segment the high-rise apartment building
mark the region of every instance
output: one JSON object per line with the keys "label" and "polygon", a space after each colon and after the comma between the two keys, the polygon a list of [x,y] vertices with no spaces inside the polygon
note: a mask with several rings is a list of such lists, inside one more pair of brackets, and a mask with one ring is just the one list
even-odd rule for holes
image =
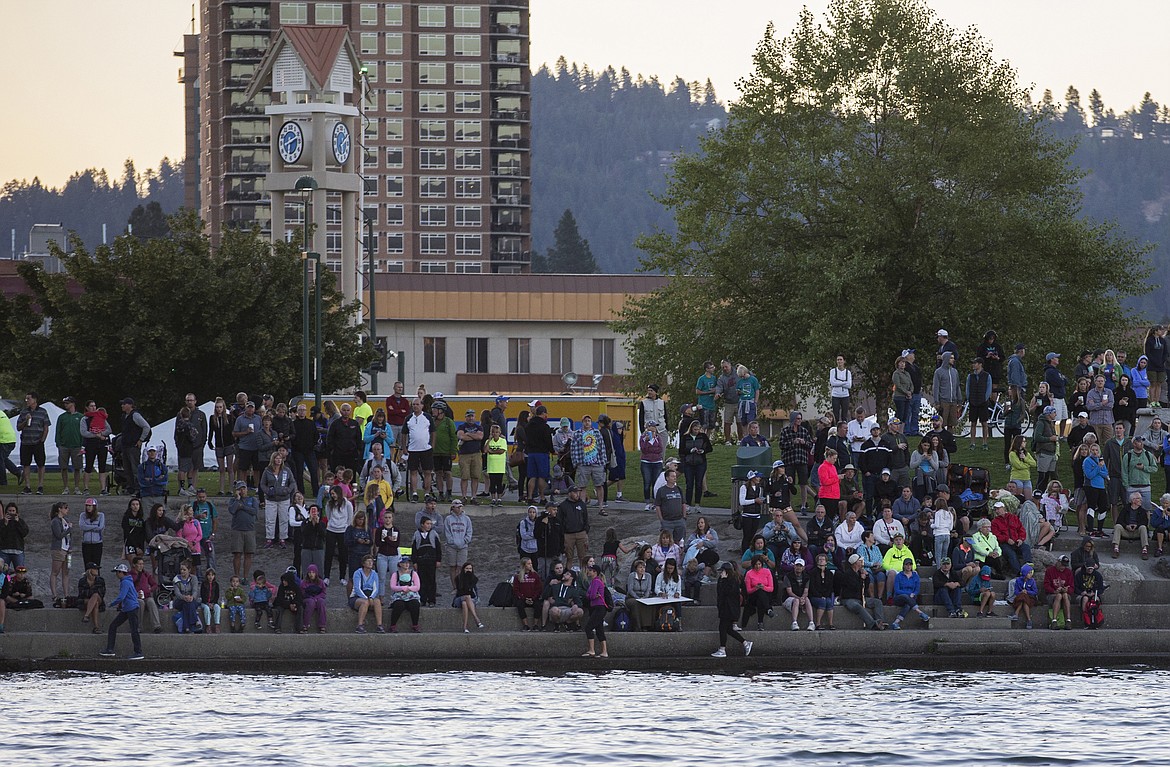
{"label": "high-rise apartment building", "polygon": [[[222,227],[270,227],[271,215],[263,181],[270,165],[270,127],[263,110],[272,100],[267,88],[249,102],[243,96],[267,48],[281,25],[345,25],[366,70],[363,104],[364,212],[372,221],[376,271],[475,273],[528,271],[531,245],[530,87],[528,0],[504,0],[409,2],[202,0],[199,48],[199,195],[202,215],[215,242]],[[329,205],[326,259],[336,268],[335,257],[341,251],[341,208]],[[305,219],[302,205],[286,202],[286,237],[292,237]]]}

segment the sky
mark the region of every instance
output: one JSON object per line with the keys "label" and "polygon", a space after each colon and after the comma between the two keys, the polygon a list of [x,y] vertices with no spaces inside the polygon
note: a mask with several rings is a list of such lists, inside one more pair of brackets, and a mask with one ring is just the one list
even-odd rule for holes
{"label": "sky", "polygon": [[[177,161],[183,153],[182,87],[177,82],[181,59],[172,56],[191,27],[191,0],[2,0],[5,20],[0,26],[0,91],[8,102],[0,112],[0,181],[38,177],[48,185],[61,185],[74,171],[103,166],[116,178],[126,158],[132,158],[141,172],[167,156]],[[531,0],[531,47],[533,68],[561,57],[598,70],[608,65],[668,81],[680,76],[687,81],[711,79],[721,100],[730,101],[737,95],[735,82],[751,73],[751,54],[770,20],[782,34],[793,27],[803,4],[819,15],[828,0],[734,0],[717,4],[704,0],[595,0],[587,3],[558,0]],[[1146,90],[1160,103],[1170,102],[1170,54],[1160,38],[1170,26],[1170,3],[1165,0],[1125,0],[1116,4],[1092,0],[928,0],[932,8],[957,30],[974,24],[993,46],[995,57],[1012,62],[1024,87],[1035,85],[1035,99],[1048,87],[1060,98],[1071,83],[1081,91],[1083,102],[1095,86],[1108,106],[1119,112],[1139,103]]]}

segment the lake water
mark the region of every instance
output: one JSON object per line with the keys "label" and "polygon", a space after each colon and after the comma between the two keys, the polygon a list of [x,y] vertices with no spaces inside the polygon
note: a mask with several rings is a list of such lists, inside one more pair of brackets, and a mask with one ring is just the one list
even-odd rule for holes
{"label": "lake water", "polygon": [[1166,764],[1167,728],[1162,706],[1170,670],[1123,669],[1040,675],[904,671],[859,674],[765,673],[747,676],[621,672],[551,676],[517,673],[430,673],[407,676],[126,674],[14,674],[0,676],[0,738],[6,763],[18,766],[91,764],[230,765],[572,765],[590,763],[625,765],[925,765]]}

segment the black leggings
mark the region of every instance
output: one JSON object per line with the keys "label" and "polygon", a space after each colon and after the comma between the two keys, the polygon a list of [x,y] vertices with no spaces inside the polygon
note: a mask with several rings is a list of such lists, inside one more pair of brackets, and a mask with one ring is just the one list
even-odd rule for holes
{"label": "black leggings", "polygon": [[411,599],[401,600],[395,600],[391,603],[390,618],[390,622],[391,626],[396,625],[401,616],[405,612],[409,612],[411,617],[412,627],[418,626],[420,614],[420,601],[415,599]]}
{"label": "black leggings", "polygon": [[762,621],[771,605],[772,594],[762,589],[758,589],[751,594],[745,600],[741,622],[746,624],[749,618],[754,614],[758,614],[758,620]]}
{"label": "black leggings", "polygon": [[[1109,509],[1107,494],[1105,489],[1097,488],[1090,486],[1085,486],[1086,501],[1089,507],[1095,510],[1096,514],[1096,527],[1099,532],[1103,529],[1105,516]],[[1087,522],[1086,528],[1093,526]]]}
{"label": "black leggings", "polygon": [[85,453],[85,473],[92,474],[94,470],[94,465],[96,460],[99,473],[106,473],[107,469],[107,461],[109,454],[107,444],[99,439],[86,438],[83,442]]}
{"label": "black leggings", "polygon": [[329,578],[335,553],[338,558],[339,576],[342,580],[346,578],[348,569],[348,559],[344,533],[337,533],[327,530],[325,540],[325,553],[323,578]]}
{"label": "black leggings", "polygon": [[742,534],[741,551],[745,551],[751,548],[752,541],[757,531],[760,527],[761,520],[759,515],[750,517],[745,514],[741,518],[741,526]]}
{"label": "black leggings", "polygon": [[604,605],[590,606],[589,617],[585,627],[585,634],[588,639],[595,639],[601,642],[606,641],[603,625],[607,611]]}
{"label": "black leggings", "polygon": [[719,647],[726,647],[727,639],[729,636],[742,643],[745,641],[743,636],[733,628],[734,622],[734,618],[723,618],[721,617],[719,621]]}
{"label": "black leggings", "polygon": [[506,475],[502,474],[489,474],[489,493],[493,495],[503,495],[505,487],[504,479]]}

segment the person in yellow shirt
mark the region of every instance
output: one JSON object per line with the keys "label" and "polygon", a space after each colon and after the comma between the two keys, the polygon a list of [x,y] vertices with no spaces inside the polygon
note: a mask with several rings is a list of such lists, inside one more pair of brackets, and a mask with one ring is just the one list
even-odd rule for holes
{"label": "person in yellow shirt", "polygon": [[492,424],[487,449],[487,471],[489,480],[490,506],[503,506],[504,482],[506,473],[507,449],[507,441],[502,435],[499,424]]}
{"label": "person in yellow shirt", "polygon": [[354,408],[352,416],[357,423],[359,430],[359,434],[364,434],[365,426],[368,421],[373,417],[373,409],[368,403],[366,393],[361,389],[354,391],[354,398],[358,405]]}
{"label": "person in yellow shirt", "polygon": [[367,483],[364,494],[365,498],[371,498],[370,493],[370,488],[375,488],[382,501],[384,508],[391,508],[394,500],[394,492],[391,484],[385,479],[383,470],[381,466],[376,465],[371,468],[370,478]]}
{"label": "person in yellow shirt", "polygon": [[916,563],[912,552],[909,547],[905,545],[903,533],[897,533],[893,536],[892,544],[883,557],[883,567],[886,571],[886,594],[892,597],[894,581],[898,573],[902,572],[904,560],[912,563],[912,570],[916,570]]}

